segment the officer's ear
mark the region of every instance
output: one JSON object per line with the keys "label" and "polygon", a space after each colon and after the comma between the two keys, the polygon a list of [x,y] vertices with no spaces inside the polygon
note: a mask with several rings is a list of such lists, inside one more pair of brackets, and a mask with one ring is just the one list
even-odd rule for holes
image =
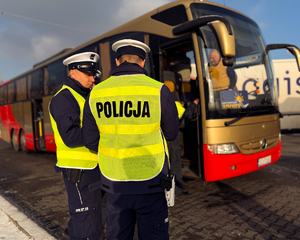
{"label": "officer's ear", "polygon": [[121,64],[119,60],[116,58],[115,61],[116,61],[116,65],[119,66]]}
{"label": "officer's ear", "polygon": [[69,77],[73,79],[75,79],[75,75],[76,73],[74,69],[73,69],[69,71]]}
{"label": "officer's ear", "polygon": [[144,68],[146,59],[144,59],[140,64],[141,67]]}

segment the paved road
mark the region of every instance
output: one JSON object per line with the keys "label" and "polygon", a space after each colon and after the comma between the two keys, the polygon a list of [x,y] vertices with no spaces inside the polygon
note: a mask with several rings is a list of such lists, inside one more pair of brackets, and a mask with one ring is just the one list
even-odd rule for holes
{"label": "paved road", "polygon": [[[200,180],[184,180],[184,187],[189,195],[177,197],[175,207],[170,208],[170,239],[179,240],[184,239],[188,240],[199,239],[213,240],[218,239],[226,240],[241,239],[253,239],[257,240],[270,239],[300,239],[300,193],[299,189],[300,183],[300,134],[287,134],[282,136],[283,146],[282,158],[276,163],[260,170],[240,177],[206,184]],[[57,239],[65,240],[62,233],[67,224],[68,214],[67,198],[64,188],[62,177],[54,172],[55,155],[48,153],[28,153],[14,152],[9,145],[0,140],[0,194],[8,200]],[[102,208],[105,209],[105,203]]]}

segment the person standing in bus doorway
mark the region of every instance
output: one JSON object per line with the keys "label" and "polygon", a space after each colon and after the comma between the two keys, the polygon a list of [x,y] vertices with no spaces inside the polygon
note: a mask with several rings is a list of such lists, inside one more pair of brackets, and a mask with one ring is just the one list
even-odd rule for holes
{"label": "person standing in bus doorway", "polygon": [[[172,94],[177,108],[179,121],[179,126],[181,126],[182,122],[190,122],[196,118],[196,112],[197,106],[199,102],[199,95],[193,95],[193,91],[191,89],[196,87],[196,80],[191,78],[191,62],[190,58],[186,56],[187,48],[180,48],[179,50],[172,54],[169,58],[165,58],[164,73],[164,80],[166,84],[169,88]],[[182,152],[179,139],[179,135],[174,141],[167,141],[168,148],[169,152],[169,157],[171,166],[171,170],[175,173],[177,183],[175,187],[175,195],[178,196],[183,194],[186,195],[189,193],[183,191],[183,187],[182,183],[183,179],[182,174],[182,164],[181,160]],[[183,84],[185,84],[186,88],[190,90],[190,92],[182,91]],[[185,97],[184,94],[188,94]]]}
{"label": "person standing in bus doorway", "polygon": [[209,59],[210,63],[208,68],[209,70],[212,81],[214,91],[227,90],[237,90],[236,85],[237,80],[237,76],[233,68],[234,67],[230,67],[224,66],[222,61],[221,60],[221,56],[217,49],[215,49],[211,51],[209,55]]}
{"label": "person standing in bus doorway", "polygon": [[99,164],[101,172],[101,186],[107,193],[107,229],[106,236],[108,240],[117,239],[133,239],[136,222],[138,229],[138,236],[140,240],[169,239],[168,230],[169,224],[167,204],[164,193],[165,188],[164,184],[168,173],[168,154],[165,140],[174,140],[178,133],[178,115],[174,100],[168,88],[163,84],[149,77],[144,67],[146,59],[146,54],[150,52],[150,48],[142,42],[130,39],[126,39],[115,42],[111,49],[117,53],[116,63],[117,67],[112,70],[111,77],[95,86],[85,104],[83,122],[83,134],[85,146],[91,150],[98,151]]}
{"label": "person standing in bus doorway", "polygon": [[[169,152],[169,157],[171,166],[171,170],[174,172],[176,177],[177,183],[175,187],[175,195],[178,196],[183,194],[186,195],[189,193],[184,191],[182,183],[183,179],[182,172],[181,151],[180,141],[179,141],[178,137],[173,141],[167,141],[168,148]],[[191,121],[192,119],[196,119],[196,109],[199,102],[199,97],[192,102],[190,104],[187,108],[184,108],[182,103],[178,101],[175,101],[176,107],[177,107],[179,122],[179,126],[180,126],[183,120]]]}
{"label": "person standing in bus doorway", "polygon": [[52,128],[53,128],[56,146],[57,163],[55,167],[57,172],[62,172],[63,177],[68,197],[70,218],[67,231],[72,240],[103,240],[102,217],[102,203],[100,173],[98,166],[97,154],[84,147],[82,131],[82,125],[83,109],[85,101],[95,81],[94,76],[100,72],[97,68],[97,64],[99,61],[99,55],[93,52],[86,52],[71,56],[62,62],[68,69],[68,73],[69,77],[66,78],[63,86],[56,94],[51,101],[49,105],[49,109]]}

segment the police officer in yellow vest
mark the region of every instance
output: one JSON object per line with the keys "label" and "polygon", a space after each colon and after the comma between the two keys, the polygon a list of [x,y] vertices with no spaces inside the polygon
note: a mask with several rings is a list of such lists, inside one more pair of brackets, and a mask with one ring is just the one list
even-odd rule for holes
{"label": "police officer in yellow vest", "polygon": [[219,52],[215,49],[210,52],[209,57],[210,62],[209,69],[210,74],[213,86],[213,91],[228,90],[235,90],[236,88],[235,83],[236,85],[237,78],[233,68],[231,67],[224,66],[221,60],[221,57]]}
{"label": "police officer in yellow vest", "polygon": [[164,194],[165,187],[164,182],[168,172],[168,152],[166,148],[166,140],[174,140],[178,133],[178,115],[173,98],[168,88],[163,84],[147,76],[145,68],[146,55],[151,50],[145,43],[131,39],[126,39],[115,42],[111,47],[116,53],[116,63],[117,67],[112,70],[111,77],[95,86],[85,104],[83,122],[83,128],[85,147],[98,152],[102,189],[107,192],[107,231],[106,236],[108,240],[113,239],[133,239],[136,221],[138,228],[138,236],[140,240],[169,239],[168,232],[169,221],[167,204]]}
{"label": "police officer in yellow vest", "polygon": [[54,132],[54,136],[57,149],[56,153],[57,157],[56,172],[62,172],[68,197],[70,218],[66,232],[70,237],[70,239],[83,240],[103,240],[102,219],[102,205],[100,173],[98,166],[97,154],[84,146],[82,131],[82,127],[83,109],[85,101],[95,81],[94,76],[99,73],[97,66],[99,59],[98,54],[93,52],[86,52],[71,56],[64,60],[63,64],[68,67],[69,77],[66,78],[62,87],[56,94],[51,101],[49,105],[49,109],[52,127]]}
{"label": "police officer in yellow vest", "polygon": [[[181,152],[181,147],[178,138],[176,140],[172,141],[167,141],[169,153],[169,157],[171,165],[171,169],[175,174],[176,175],[176,179],[179,183],[175,188],[175,195],[187,194],[187,192],[183,192],[183,187],[181,183],[182,181],[182,173]],[[188,121],[192,121],[196,117],[195,112],[197,106],[199,102],[199,97],[192,102],[185,108],[184,108],[182,103],[178,101],[175,101],[175,103],[177,108],[179,121],[179,125],[181,125],[181,123],[184,119]]]}

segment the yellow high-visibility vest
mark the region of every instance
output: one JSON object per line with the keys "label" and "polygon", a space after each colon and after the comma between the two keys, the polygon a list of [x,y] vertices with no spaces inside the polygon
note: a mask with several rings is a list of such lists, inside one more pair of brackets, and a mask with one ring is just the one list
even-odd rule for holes
{"label": "yellow high-visibility vest", "polygon": [[[69,147],[65,145],[59,133],[56,123],[49,110],[50,115],[51,123],[54,134],[55,141],[57,149],[56,151],[57,159],[57,166],[62,167],[68,168],[87,169],[92,169],[96,167],[98,162],[98,158],[96,153],[90,150],[83,146],[77,147]],[[80,108],[80,128],[82,125],[83,111],[85,100],[83,97],[71,88],[65,85],[63,85],[61,89],[54,95],[56,95],[61,91],[65,89],[69,90],[77,101]]]}
{"label": "yellow high-visibility vest", "polygon": [[166,142],[160,127],[161,114],[160,103],[160,91],[163,84],[152,79],[144,75],[131,75],[129,76],[123,76],[111,77],[94,87],[90,95],[90,107],[98,127],[100,134],[100,139],[98,152],[99,164],[102,174],[108,179],[115,181],[143,181],[151,179],[158,175],[162,170],[165,158],[165,152],[168,156]]}
{"label": "yellow high-visibility vest", "polygon": [[181,119],[183,114],[184,114],[185,110],[185,109],[180,102],[176,101],[175,100],[175,104],[177,109],[178,114],[178,118]]}

